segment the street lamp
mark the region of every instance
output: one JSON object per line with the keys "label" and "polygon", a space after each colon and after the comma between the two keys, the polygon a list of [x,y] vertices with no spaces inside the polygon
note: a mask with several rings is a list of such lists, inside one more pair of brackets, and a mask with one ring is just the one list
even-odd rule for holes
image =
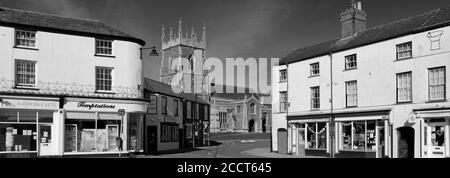
{"label": "street lamp", "polygon": [[155,57],[159,56],[159,52],[158,54],[157,50],[155,46],[148,48],[140,48],[140,58],[141,60],[143,56],[143,52],[144,50],[148,50],[150,49],[152,50],[149,55],[149,56],[154,57]]}

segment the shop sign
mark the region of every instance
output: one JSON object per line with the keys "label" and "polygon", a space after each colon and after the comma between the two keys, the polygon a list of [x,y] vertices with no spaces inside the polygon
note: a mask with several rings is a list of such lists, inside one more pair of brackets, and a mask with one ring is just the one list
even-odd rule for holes
{"label": "shop sign", "polygon": [[0,108],[6,108],[11,109],[9,108],[18,109],[40,109],[57,110],[59,107],[59,102],[55,101],[42,101],[24,100],[6,99],[1,102],[0,103]]}
{"label": "shop sign", "polygon": [[77,107],[80,108],[86,108],[90,110],[94,109],[92,108],[99,109],[115,109],[116,107],[116,105],[110,104],[104,104],[92,103],[82,102],[78,102]]}
{"label": "shop sign", "polygon": [[68,102],[64,105],[64,109],[70,111],[83,111],[104,112],[111,112],[118,113],[119,108],[120,109],[124,109],[128,112],[146,112],[147,108],[148,107],[144,104],[129,104],[109,103],[103,103],[91,102],[82,101],[78,102]]}
{"label": "shop sign", "polygon": [[126,111],[125,109],[119,109],[118,112],[118,116],[124,116]]}
{"label": "shop sign", "polygon": [[171,122],[176,123],[177,122],[177,118],[175,117],[165,116],[164,118],[164,122]]}

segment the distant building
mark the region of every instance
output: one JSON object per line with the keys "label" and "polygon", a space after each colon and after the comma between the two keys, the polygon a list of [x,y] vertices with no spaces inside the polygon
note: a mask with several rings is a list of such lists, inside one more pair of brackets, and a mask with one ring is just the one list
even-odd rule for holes
{"label": "distant building", "polygon": [[[237,93],[237,87],[234,93],[212,93],[211,102],[211,132],[271,132],[271,96],[267,95],[252,93],[249,89],[245,89],[246,93]],[[217,87],[224,87],[222,86],[214,86]]]}
{"label": "distant building", "polygon": [[191,148],[195,146],[199,146],[208,145],[209,141],[209,111],[209,103],[201,98],[200,97],[196,98],[191,94],[178,94],[172,91],[172,87],[169,85],[149,79],[145,79],[144,86],[144,99],[150,102],[145,123],[147,141],[146,146],[146,152],[152,153],[182,149],[187,148]]}

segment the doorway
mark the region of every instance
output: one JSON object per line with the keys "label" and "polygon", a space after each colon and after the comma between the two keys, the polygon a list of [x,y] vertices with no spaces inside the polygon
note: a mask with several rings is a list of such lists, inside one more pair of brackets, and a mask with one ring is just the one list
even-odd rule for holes
{"label": "doorway", "polygon": [[147,126],[147,148],[146,152],[157,152],[157,126]]}
{"label": "doorway", "polygon": [[397,128],[398,134],[398,158],[414,158],[414,129],[410,127],[402,127],[398,129]]}
{"label": "doorway", "polygon": [[264,113],[262,117],[262,132],[265,133],[266,133],[266,128],[267,120],[266,122],[267,117],[267,113]]}
{"label": "doorway", "polygon": [[255,122],[253,118],[252,120],[250,120],[248,125],[249,129],[248,127],[248,132],[250,132],[250,133],[255,131]]}
{"label": "doorway", "polygon": [[39,138],[38,136],[39,142],[39,155],[42,156],[47,156],[52,155],[52,148],[51,125],[39,125]]}
{"label": "doorway", "polygon": [[445,158],[447,154],[446,152],[447,148],[448,140],[447,142],[448,136],[448,128],[446,127],[447,123],[446,119],[442,118],[436,118],[432,119],[426,119],[424,120],[425,122],[423,130],[424,134],[423,146],[424,150],[424,157],[431,158]]}

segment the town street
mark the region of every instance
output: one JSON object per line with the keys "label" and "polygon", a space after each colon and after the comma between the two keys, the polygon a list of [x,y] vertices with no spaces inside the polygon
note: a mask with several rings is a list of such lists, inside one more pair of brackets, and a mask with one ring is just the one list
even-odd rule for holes
{"label": "town street", "polygon": [[265,158],[259,154],[261,153],[253,153],[248,151],[256,150],[254,151],[262,150],[269,153],[270,147],[270,133],[227,133],[225,134],[211,134],[211,141],[212,145],[208,147],[203,147],[192,150],[183,151],[175,153],[164,153],[159,155],[143,156],[138,156],[138,158],[149,158],[153,157],[164,158]]}

